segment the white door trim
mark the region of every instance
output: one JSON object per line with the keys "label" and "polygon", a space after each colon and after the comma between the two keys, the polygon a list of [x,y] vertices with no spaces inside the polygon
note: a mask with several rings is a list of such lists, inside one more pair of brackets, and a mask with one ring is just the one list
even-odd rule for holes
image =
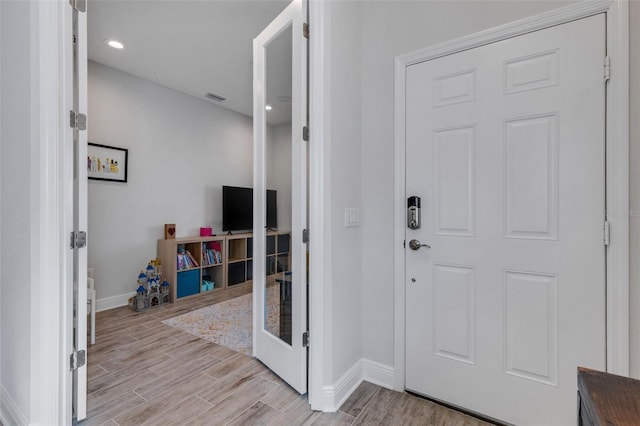
{"label": "white door trim", "polygon": [[465,50],[601,13],[607,12],[607,53],[612,58],[611,77],[607,91],[606,143],[607,157],[607,207],[610,212],[611,238],[607,256],[607,371],[626,376],[629,372],[629,246],[628,242],[629,220],[629,170],[628,161],[629,143],[628,126],[629,122],[628,107],[628,1],[596,0],[582,2],[530,17],[396,57],[395,65],[394,124],[394,251],[394,350],[395,390],[404,390],[405,386],[405,254],[404,243],[406,210],[405,177],[405,75],[407,66]]}
{"label": "white door trim", "polygon": [[330,103],[329,79],[326,78],[330,65],[329,57],[330,37],[325,28],[330,3],[321,1],[309,1],[309,26],[312,30],[309,39],[309,83],[310,87],[309,120],[310,137],[309,146],[309,227],[310,231],[309,248],[310,255],[309,268],[309,307],[309,331],[310,335],[308,375],[309,402],[313,410],[327,411],[336,408],[332,398],[325,398],[325,371],[331,371],[332,360],[331,351],[332,333],[330,308],[331,290],[330,215],[324,213],[331,211],[330,198],[325,195],[329,187],[330,173],[328,169],[328,160],[330,156],[330,145],[326,140],[330,127],[329,114],[326,108]]}
{"label": "white door trim", "polygon": [[625,376],[629,374],[629,212],[629,1],[615,1],[607,11],[607,52],[612,59],[611,76],[607,90],[606,146],[607,156],[607,183],[606,187],[608,216],[611,228],[611,243],[608,248],[607,259],[607,371]]}

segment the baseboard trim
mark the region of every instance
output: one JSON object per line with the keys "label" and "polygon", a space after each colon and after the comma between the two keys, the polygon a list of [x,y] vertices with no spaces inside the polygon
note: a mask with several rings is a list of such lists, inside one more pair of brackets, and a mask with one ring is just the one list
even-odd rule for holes
{"label": "baseboard trim", "polygon": [[385,388],[392,389],[395,381],[395,373],[393,367],[363,358],[359,360],[341,376],[335,384],[323,387],[322,404],[322,412],[336,412],[341,406],[351,395],[363,381],[367,381]]}
{"label": "baseboard trim", "polygon": [[337,382],[330,386],[323,386],[323,412],[336,412],[361,383],[363,379],[362,376],[362,360],[359,360],[351,367],[339,378]]}
{"label": "baseboard trim", "polygon": [[[393,367],[367,359],[362,359],[363,371],[363,380],[394,391],[395,375],[395,371]],[[395,389],[399,391],[403,391],[403,389]]]}
{"label": "baseboard trim", "polygon": [[4,425],[14,425],[25,426],[29,424],[28,420],[20,410],[13,399],[3,386],[0,384],[0,422]]}
{"label": "baseboard trim", "polygon": [[118,307],[127,306],[129,298],[137,294],[134,292],[109,297],[98,299],[96,301],[96,312],[117,308]]}

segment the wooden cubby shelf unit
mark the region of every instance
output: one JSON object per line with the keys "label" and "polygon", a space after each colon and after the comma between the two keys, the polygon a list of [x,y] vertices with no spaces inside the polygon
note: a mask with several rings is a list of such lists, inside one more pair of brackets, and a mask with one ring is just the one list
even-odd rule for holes
{"label": "wooden cubby shelf unit", "polygon": [[[158,240],[157,250],[159,258],[163,266],[163,278],[170,283],[170,301],[174,302],[180,299],[208,293],[212,291],[222,291],[226,290],[225,269],[226,265],[225,240],[224,236],[212,236],[210,237],[194,237],[175,239],[164,239]],[[197,265],[182,267],[184,263],[179,260],[179,255],[183,255],[188,251]]]}
{"label": "wooden cubby shelf unit", "polygon": [[[252,285],[253,237],[251,233],[243,234],[158,240],[157,250],[159,258],[163,266],[163,278],[170,283],[170,301],[175,302],[184,298],[207,294],[212,291],[225,291],[230,287],[241,285]],[[266,244],[266,265],[268,278],[273,281],[277,273],[289,270],[290,260],[290,232],[268,232]],[[179,256],[188,256],[191,262],[179,260]]]}

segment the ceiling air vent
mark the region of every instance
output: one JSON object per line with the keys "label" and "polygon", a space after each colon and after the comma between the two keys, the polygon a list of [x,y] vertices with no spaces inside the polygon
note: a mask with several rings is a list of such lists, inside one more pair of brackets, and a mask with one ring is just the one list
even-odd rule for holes
{"label": "ceiling air vent", "polygon": [[226,98],[224,97],[211,92],[209,92],[204,95],[204,96],[209,99],[221,102],[222,101],[226,100]]}

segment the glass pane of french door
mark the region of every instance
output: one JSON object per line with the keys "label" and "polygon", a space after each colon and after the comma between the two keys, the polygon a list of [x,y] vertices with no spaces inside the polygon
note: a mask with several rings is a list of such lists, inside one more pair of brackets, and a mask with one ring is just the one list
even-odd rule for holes
{"label": "glass pane of french door", "polygon": [[266,45],[265,69],[266,73],[265,95],[266,137],[265,155],[266,195],[266,244],[264,294],[264,329],[290,346],[292,339],[292,289],[291,254],[292,155],[292,26],[289,25]]}

